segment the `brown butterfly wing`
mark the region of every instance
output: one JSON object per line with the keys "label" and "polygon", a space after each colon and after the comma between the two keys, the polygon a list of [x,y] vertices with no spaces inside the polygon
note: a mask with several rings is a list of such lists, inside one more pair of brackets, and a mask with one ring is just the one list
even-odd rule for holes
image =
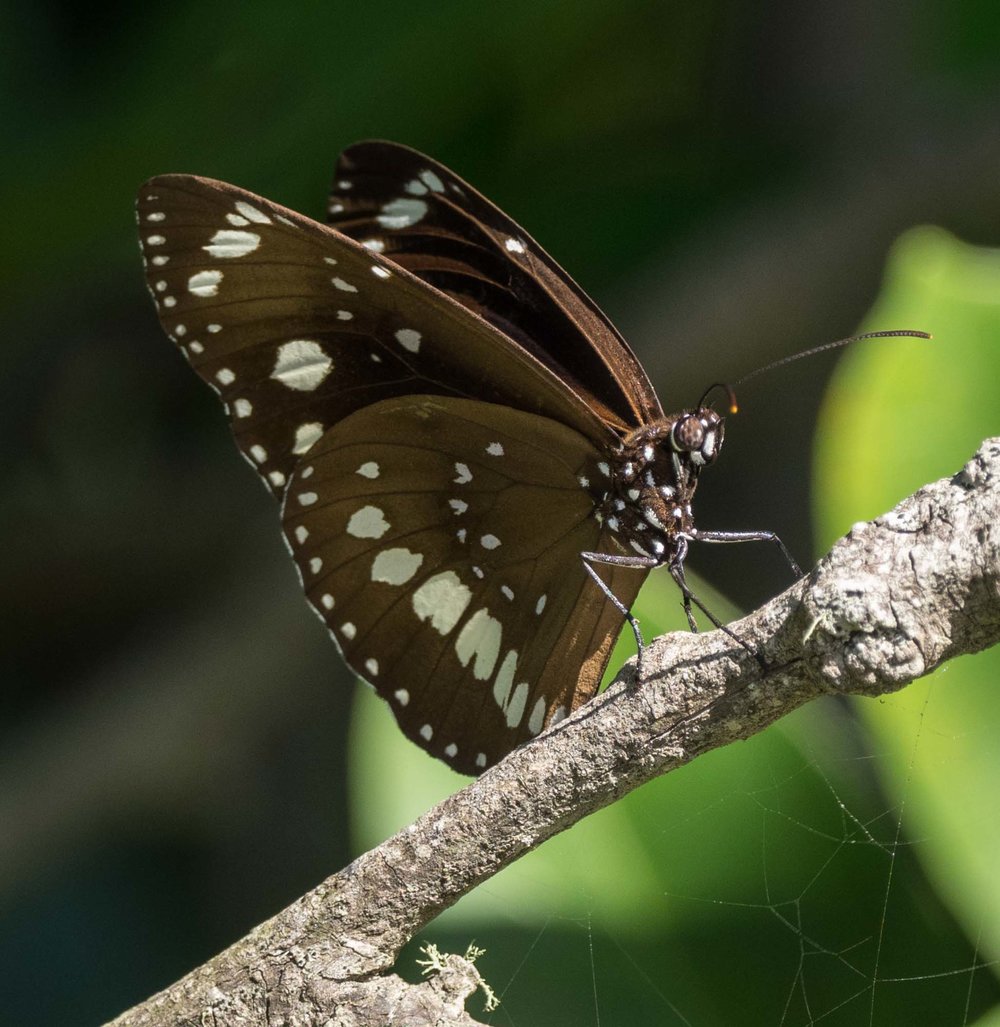
{"label": "brown butterfly wing", "polygon": [[[379,402],[339,422],[318,441],[291,480],[283,508],[284,531],[308,596],[352,669],[388,701],[406,736],[462,773],[477,773],[590,698],[595,692],[622,619],[585,574],[579,553],[602,546],[602,526],[594,515],[600,453],[586,437],[553,421],[496,404],[444,397],[414,396]],[[631,602],[645,574],[618,569],[611,584],[624,602]]]}
{"label": "brown butterfly wing", "polygon": [[385,398],[418,393],[467,396],[545,414],[597,439],[608,433],[598,416],[537,359],[485,321],[402,268],[329,227],[231,185],[193,176],[171,175],[151,179],[139,192],[138,215],[147,279],[163,328],[225,403],[239,447],[274,493],[280,495],[298,460],[327,429],[348,415]]}
{"label": "brown butterfly wing", "polygon": [[616,329],[591,299],[524,229],[449,169],[413,149],[389,142],[375,141],[356,144],[345,150],[339,159],[328,209],[329,223],[432,284],[521,343],[565,381],[609,424],[622,431],[662,416],[659,401],[638,360]]}

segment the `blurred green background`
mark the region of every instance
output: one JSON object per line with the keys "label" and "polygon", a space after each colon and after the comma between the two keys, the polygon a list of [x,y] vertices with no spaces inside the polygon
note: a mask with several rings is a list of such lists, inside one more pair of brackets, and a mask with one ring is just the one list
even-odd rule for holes
{"label": "blurred green background", "polygon": [[[639,353],[668,409],[692,403],[709,382],[734,379],[771,359],[866,328],[926,328],[936,341],[894,340],[805,361],[748,383],[718,466],[702,480],[697,514],[703,528],[775,529],[805,566],[856,520],[880,513],[921,483],[958,470],[983,436],[1000,433],[1000,160],[1000,9],[991,3],[612,2],[470,4],[176,3],[163,6],[8,5],[0,12],[5,158],[0,167],[3,431],[0,794],[0,1010],[12,1024],[98,1023],[165,986],[463,782],[399,740],[386,710],[359,697],[302,595],[278,532],[276,507],[238,457],[215,401],[160,332],[142,282],[131,203],[139,183],[156,172],[189,171],[229,180],[319,218],[338,149],[366,136],[405,141],[447,163],[526,226],[602,305]],[[863,1025],[988,1023],[1000,996],[993,964],[1000,955],[1000,761],[995,656],[967,659],[883,702],[817,702],[762,736],[705,757],[559,837],[454,908],[425,935],[448,949],[484,944],[483,973],[504,999],[493,1024]],[[690,558],[717,610],[750,608],[787,585],[787,569],[767,546],[699,548]],[[641,604],[646,626],[678,626],[676,593],[654,576]]]}

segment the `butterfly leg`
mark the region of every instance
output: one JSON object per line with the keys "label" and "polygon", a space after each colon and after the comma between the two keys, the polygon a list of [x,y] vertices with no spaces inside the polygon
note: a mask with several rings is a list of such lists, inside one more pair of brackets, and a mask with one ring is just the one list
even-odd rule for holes
{"label": "butterfly leg", "polygon": [[[759,661],[764,666],[762,657],[753,647],[725,625],[706,607],[688,585],[684,571],[684,561],[687,555],[688,541],[684,536],[677,540],[677,551],[668,564],[668,569],[683,596],[683,606],[692,632],[698,632],[698,627],[693,614],[692,605],[697,607],[710,621],[716,629],[720,630]],[[726,541],[737,541],[731,538]]]}
{"label": "butterfly leg", "polygon": [[769,531],[749,531],[745,532],[713,531],[705,532],[696,530],[691,531],[692,538],[698,542],[721,543],[735,543],[759,541],[772,542],[776,544],[792,570],[796,579],[801,578],[803,573],[785,545],[776,533]]}
{"label": "butterfly leg", "polygon": [[[593,568],[592,563],[630,567],[638,569],[651,569],[662,565],[662,561],[653,558],[631,557],[584,551],[581,556],[586,570],[605,595],[619,610],[628,621],[634,633],[638,647],[637,674],[639,681],[644,677],[643,656],[645,647],[638,622],[627,608],[620,601]],[[688,546],[687,538],[678,538],[677,550],[667,566],[682,595],[685,612],[692,632],[698,632],[698,627],[691,608],[695,606],[710,620],[714,627],[720,630],[758,660],[762,659],[751,646],[720,621],[701,601],[688,585],[683,568]]]}
{"label": "butterfly leg", "polygon": [[684,571],[684,560],[687,550],[686,540],[681,538],[677,553],[667,566],[670,573],[682,594],[683,600],[683,606],[691,631],[697,633],[699,629],[692,610],[692,606],[696,606],[710,621],[714,627],[725,632],[743,645],[737,637],[723,625],[713,613],[705,606],[688,585]]}
{"label": "butterfly leg", "polygon": [[581,557],[585,570],[598,586],[609,601],[620,611],[631,627],[637,644],[637,679],[642,680],[644,676],[643,667],[643,658],[645,647],[638,621],[631,612],[617,597],[592,566],[593,563],[642,569],[652,569],[660,564],[655,558],[646,558],[610,555],[596,552],[581,552]]}

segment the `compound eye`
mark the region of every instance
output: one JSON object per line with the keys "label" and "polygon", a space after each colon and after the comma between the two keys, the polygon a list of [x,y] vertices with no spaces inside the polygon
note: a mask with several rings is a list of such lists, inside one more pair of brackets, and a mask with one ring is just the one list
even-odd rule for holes
{"label": "compound eye", "polygon": [[671,443],[674,449],[679,452],[692,452],[700,450],[705,438],[705,429],[699,417],[693,414],[688,414],[683,416],[675,422],[671,430]]}

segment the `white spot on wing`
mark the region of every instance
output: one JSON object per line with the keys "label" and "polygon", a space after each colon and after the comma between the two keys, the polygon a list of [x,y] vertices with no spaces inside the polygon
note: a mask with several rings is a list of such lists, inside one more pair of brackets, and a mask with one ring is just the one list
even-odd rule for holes
{"label": "white spot on wing", "polygon": [[216,372],[215,378],[220,382],[220,384],[228,386],[234,382],[236,377],[233,371],[228,368],[223,368]]}
{"label": "white spot on wing", "polygon": [[497,536],[488,533],[482,536],[479,543],[486,549],[491,550],[498,548],[501,544],[500,540]]}
{"label": "white spot on wing", "polygon": [[476,767],[481,768],[485,768],[487,761],[485,753],[478,753],[476,757],[475,762]]}
{"label": "white spot on wing", "polygon": [[296,429],[293,450],[293,454],[302,454],[308,451],[323,434],[323,425],[318,422],[308,422],[301,425]]}
{"label": "white spot on wing", "polygon": [[327,610],[332,610],[335,604],[333,596],[328,593],[326,593],[321,596],[321,605]]}
{"label": "white spot on wing", "polygon": [[541,615],[545,607],[547,600],[547,594],[542,594],[536,603],[535,610],[536,615]]}
{"label": "white spot on wing", "polygon": [[459,660],[463,666],[468,666],[473,657],[476,657],[472,670],[474,677],[479,680],[486,680],[492,675],[499,653],[502,629],[500,622],[491,616],[487,610],[483,608],[475,612],[464,625],[455,642],[455,650]]}
{"label": "white spot on wing", "polygon": [[262,464],[262,463],[266,462],[268,455],[266,450],[263,446],[256,444],[251,446],[250,451],[255,461]]}
{"label": "white spot on wing", "polygon": [[276,361],[270,377],[280,382],[288,388],[299,391],[313,391],[323,382],[333,367],[333,362],[320,345],[313,340],[297,339],[282,344],[278,349]]}
{"label": "white spot on wing", "polygon": [[210,297],[218,294],[218,284],[222,281],[223,273],[218,270],[205,270],[190,276],[188,280],[188,290],[194,295],[201,297]]}
{"label": "white spot on wing", "polygon": [[430,741],[433,736],[433,729],[430,724],[425,724],[420,728],[419,735],[426,741]]}
{"label": "white spot on wing", "polygon": [[529,688],[528,682],[521,682],[516,687],[508,705],[506,711],[506,722],[509,728],[514,728],[519,724],[523,716],[526,704]]}
{"label": "white spot on wing", "polygon": [[378,277],[384,279],[391,277],[391,272],[387,269],[378,265],[373,265],[371,268],[372,273]]}
{"label": "white spot on wing", "polygon": [[317,493],[311,491],[299,493],[297,497],[299,503],[303,506],[309,506],[315,504],[318,499]]}
{"label": "white spot on wing", "polygon": [[260,224],[271,224],[271,218],[256,207],[245,201],[237,201],[235,205],[238,212],[245,217],[248,221]]}
{"label": "white spot on wing", "polygon": [[251,402],[244,398],[235,399],[234,406],[234,410],[238,418],[245,418],[251,415],[253,408]]}
{"label": "white spot on wing", "polygon": [[468,508],[468,504],[460,499],[449,499],[449,505],[453,510],[456,515],[462,515]]}
{"label": "white spot on wing", "polygon": [[413,197],[402,197],[385,203],[376,219],[380,225],[388,229],[400,229],[416,224],[426,215],[428,207],[426,201]]}
{"label": "white spot on wing", "polygon": [[454,480],[455,483],[460,484],[465,484],[472,480],[472,474],[468,466],[464,463],[460,462],[456,462],[454,466],[458,476]]}
{"label": "white spot on wing", "polygon": [[340,277],[335,277],[331,279],[332,284],[338,289],[346,292],[355,293],[358,291],[356,287]]}
{"label": "white spot on wing", "polygon": [[404,328],[395,332],[395,337],[402,347],[412,353],[418,353],[422,338],[421,333],[409,328]]}
{"label": "white spot on wing", "polygon": [[383,511],[377,507],[370,505],[366,505],[354,513],[349,520],[346,529],[347,533],[357,538],[381,538],[391,526],[385,519]]}
{"label": "white spot on wing", "polygon": [[364,665],[366,670],[373,676],[377,676],[379,672],[379,665],[377,660],[373,658],[370,658],[366,660]]}
{"label": "white spot on wing", "polygon": [[528,728],[533,735],[537,735],[542,730],[546,710],[544,698],[540,697],[536,702],[533,708],[529,719]]}
{"label": "white spot on wing", "polygon": [[398,701],[400,705],[405,707],[408,703],[410,698],[408,690],[404,689],[399,689],[394,692],[394,698]]}
{"label": "white spot on wing", "polygon": [[504,448],[500,442],[492,442],[486,447],[486,451],[489,455],[496,456],[504,456]]}
{"label": "white spot on wing", "polygon": [[260,246],[261,238],[258,234],[247,231],[232,229],[222,229],[215,233],[208,244],[204,245],[202,249],[209,253],[212,257],[228,259],[243,257],[255,251]]}
{"label": "white spot on wing", "polygon": [[524,244],[520,240],[513,237],[508,237],[505,241],[505,248],[510,252],[519,254],[523,254],[525,250]]}
{"label": "white spot on wing", "polygon": [[302,544],[305,542],[309,535],[308,529],[303,525],[298,525],[295,529],[295,537],[298,543]]}
{"label": "white spot on wing", "polygon": [[518,657],[517,651],[511,649],[505,656],[496,674],[493,690],[494,699],[500,708],[504,709],[510,698]]}
{"label": "white spot on wing", "polygon": [[414,612],[421,621],[430,620],[430,626],[443,635],[450,632],[464,613],[471,600],[471,590],[460,581],[455,572],[449,570],[435,575],[427,580],[413,593],[412,602]]}
{"label": "white spot on wing", "polygon": [[373,461],[369,461],[361,465],[355,473],[371,480],[378,478],[380,471],[379,464]]}
{"label": "white spot on wing", "polygon": [[340,629],[345,638],[351,640],[355,638],[356,634],[356,626],[351,622],[345,622]]}
{"label": "white spot on wing", "polygon": [[444,192],[444,186],[439,176],[433,171],[429,169],[420,170],[418,177],[425,185],[433,191],[439,193]]}
{"label": "white spot on wing", "polygon": [[385,550],[377,554],[372,564],[371,577],[373,581],[386,583],[392,585],[401,585],[411,580],[423,562],[423,554],[415,553],[404,547],[398,547]]}

